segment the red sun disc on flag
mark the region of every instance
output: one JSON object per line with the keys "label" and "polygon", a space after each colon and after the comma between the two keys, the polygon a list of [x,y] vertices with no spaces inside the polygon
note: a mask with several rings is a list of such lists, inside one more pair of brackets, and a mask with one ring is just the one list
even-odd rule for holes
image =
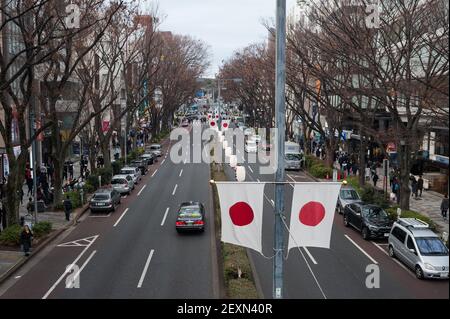
{"label": "red sun disc on flag", "polygon": [[225,122],[223,125],[224,128],[227,128],[228,126],[227,122],[226,124]]}
{"label": "red sun disc on flag", "polygon": [[250,205],[244,202],[238,202],[234,204],[234,205],[230,207],[229,212],[230,217],[234,225],[241,226],[246,226],[253,222],[254,218],[254,213]]}
{"label": "red sun disc on flag", "polygon": [[323,205],[321,203],[312,201],[307,203],[301,208],[299,215],[300,222],[305,225],[314,227],[321,223],[325,216],[325,209]]}
{"label": "red sun disc on flag", "polygon": [[213,120],[210,124],[210,126],[215,126],[215,122]]}
{"label": "red sun disc on flag", "polygon": [[219,115],[216,115],[216,118],[219,118]]}
{"label": "red sun disc on flag", "polygon": [[211,118],[211,115],[208,115],[208,118]]}

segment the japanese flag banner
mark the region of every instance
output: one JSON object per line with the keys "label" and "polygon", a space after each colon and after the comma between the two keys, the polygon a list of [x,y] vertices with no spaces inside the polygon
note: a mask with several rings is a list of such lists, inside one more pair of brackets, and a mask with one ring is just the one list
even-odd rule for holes
{"label": "japanese flag banner", "polygon": [[217,126],[217,124],[215,120],[210,120],[210,122],[209,123],[211,128],[216,128]]}
{"label": "japanese flag banner", "polygon": [[217,189],[219,194],[219,198],[221,210],[221,215],[222,241],[225,242],[249,248],[262,253],[262,226],[263,206],[264,184],[248,183],[224,183],[216,182]]}
{"label": "japanese flag banner", "polygon": [[338,194],[341,187],[341,183],[323,183],[318,182],[314,183],[296,183],[294,187],[290,224],[290,231],[288,250],[295,247],[316,247],[329,248],[332,228]]}
{"label": "japanese flag banner", "polygon": [[224,131],[228,129],[229,127],[229,122],[231,121],[227,120],[223,120],[222,123],[222,130]]}

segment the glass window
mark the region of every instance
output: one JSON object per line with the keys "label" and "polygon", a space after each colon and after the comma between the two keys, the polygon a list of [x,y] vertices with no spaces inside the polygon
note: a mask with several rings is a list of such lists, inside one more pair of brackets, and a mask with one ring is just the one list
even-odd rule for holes
{"label": "glass window", "polygon": [[401,229],[397,227],[396,226],[392,232],[393,236],[397,238],[400,242],[404,243],[406,236],[406,232],[405,232]]}
{"label": "glass window", "polygon": [[408,236],[407,243],[407,248],[410,249],[415,249],[414,243],[411,237],[412,236]]}
{"label": "glass window", "polygon": [[93,199],[96,200],[108,200],[110,198],[109,195],[105,194],[94,194]]}
{"label": "glass window", "polygon": [[420,252],[423,256],[448,256],[448,250],[440,239],[436,237],[417,237],[416,240],[417,245]]}
{"label": "glass window", "polygon": [[358,194],[355,190],[345,189],[346,190],[341,190],[340,194],[342,199],[347,200],[356,200],[360,199],[359,195]]}

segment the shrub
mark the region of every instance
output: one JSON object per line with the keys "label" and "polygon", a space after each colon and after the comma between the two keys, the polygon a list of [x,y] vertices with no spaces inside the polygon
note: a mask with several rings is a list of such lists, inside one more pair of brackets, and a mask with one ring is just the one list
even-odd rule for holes
{"label": "shrub", "polygon": [[[105,185],[110,183],[113,175],[113,171],[112,167],[104,167],[106,168],[101,168],[97,169],[97,172],[96,172],[98,176],[101,176],[101,181],[102,185]],[[98,180],[98,177],[97,178]]]}
{"label": "shrub", "polygon": [[47,221],[43,221],[35,224],[34,225],[32,231],[35,237],[37,238],[42,237],[50,233],[52,229],[52,223],[51,223]]}
{"label": "shrub", "polygon": [[115,175],[119,174],[121,169],[123,166],[123,161],[119,160],[117,161],[112,162],[112,171],[113,175]]}
{"label": "shrub", "polygon": [[385,198],[384,193],[378,191],[373,187],[369,185],[365,185],[362,189],[360,187],[360,192],[361,198],[364,202],[377,205],[385,209],[389,207],[389,201]]}
{"label": "shrub", "polygon": [[[82,206],[81,200],[81,196],[80,192],[76,190],[77,191],[70,191],[63,194],[63,200],[65,200],[67,195],[70,199],[71,200],[73,209],[75,209]],[[55,208],[60,210],[65,208],[64,207],[62,201],[61,203],[57,203],[55,206]]]}
{"label": "shrub", "polygon": [[328,177],[332,177],[333,171],[332,173],[332,169],[322,164],[318,163],[314,163],[309,169],[310,174],[317,178],[326,178],[328,174]]}
{"label": "shrub", "polygon": [[88,184],[95,189],[88,193],[90,193],[94,191],[99,187],[98,176],[99,175],[91,174],[91,176],[90,174],[86,180],[86,185]]}
{"label": "shrub", "polygon": [[88,181],[84,184],[83,188],[84,192],[84,194],[90,194],[94,192],[95,192],[96,188],[96,187],[89,182]]}
{"label": "shrub", "polygon": [[[431,230],[436,231],[437,231],[437,225],[428,217],[423,215],[418,212],[409,210],[402,210],[401,215],[402,218],[416,218],[421,220],[429,224]],[[397,210],[398,206],[394,206],[394,207],[387,208],[386,211],[388,214],[391,220],[397,220]]]}
{"label": "shrub", "polygon": [[0,234],[0,242],[1,244],[10,246],[13,245],[20,245],[20,236],[22,229],[19,224],[15,224],[3,229],[3,230]]}

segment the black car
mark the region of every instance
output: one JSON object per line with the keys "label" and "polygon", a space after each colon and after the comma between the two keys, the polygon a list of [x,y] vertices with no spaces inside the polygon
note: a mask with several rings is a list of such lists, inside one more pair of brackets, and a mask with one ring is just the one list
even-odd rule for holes
{"label": "black car", "polygon": [[177,216],[176,225],[176,229],[178,232],[185,231],[198,231],[203,232],[205,227],[205,210],[203,204],[198,202],[186,202],[181,204]]}
{"label": "black car", "polygon": [[144,153],[138,158],[141,160],[145,161],[147,165],[151,165],[154,164],[155,160],[158,157],[155,154],[151,153]]}
{"label": "black car", "polygon": [[351,203],[345,206],[343,219],[344,221],[344,225],[348,227],[350,225],[361,232],[364,239],[367,240],[371,238],[388,238],[392,226],[392,222],[389,218],[388,214],[379,206],[366,204],[361,202],[356,203]]}
{"label": "black car", "polygon": [[131,162],[129,166],[133,167],[137,167],[141,170],[141,174],[144,175],[148,172],[147,163],[143,160],[135,160]]}

